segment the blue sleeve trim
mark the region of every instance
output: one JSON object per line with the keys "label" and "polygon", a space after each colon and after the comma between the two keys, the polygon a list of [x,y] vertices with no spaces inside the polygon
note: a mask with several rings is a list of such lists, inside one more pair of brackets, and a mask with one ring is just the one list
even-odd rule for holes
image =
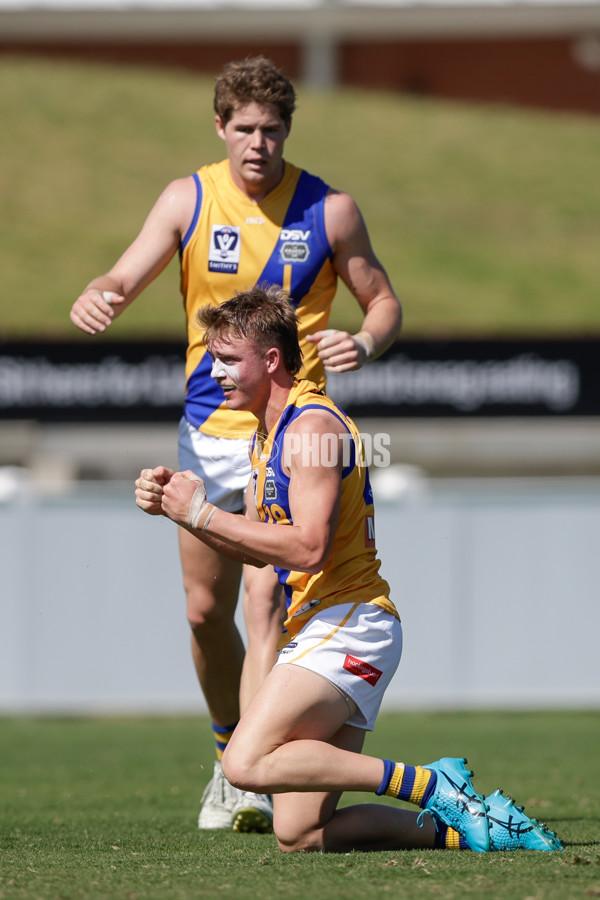
{"label": "blue sleeve trim", "polygon": [[183,251],[187,245],[197,225],[201,209],[203,192],[202,191],[202,185],[198,173],[194,173],[192,176],[196,186],[196,203],[192,220],[188,229],[182,240],[180,250]]}

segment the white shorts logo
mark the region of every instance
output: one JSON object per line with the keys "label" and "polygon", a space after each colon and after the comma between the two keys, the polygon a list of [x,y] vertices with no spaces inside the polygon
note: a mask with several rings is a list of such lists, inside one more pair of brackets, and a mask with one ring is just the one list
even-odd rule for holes
{"label": "white shorts logo", "polygon": [[208,267],[211,272],[237,273],[241,252],[241,236],[239,227],[227,225],[213,225],[211,231],[211,237],[209,251]]}

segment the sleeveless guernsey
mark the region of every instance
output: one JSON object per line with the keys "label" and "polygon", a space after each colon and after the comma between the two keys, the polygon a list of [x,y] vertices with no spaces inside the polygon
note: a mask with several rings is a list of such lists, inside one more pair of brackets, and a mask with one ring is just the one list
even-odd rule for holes
{"label": "sleeveless guernsey", "polygon": [[332,606],[349,602],[374,603],[399,619],[398,614],[389,597],[389,585],[379,574],[380,562],[377,558],[375,545],[373,500],[369,477],[359,433],[355,425],[315,384],[302,379],[292,386],[287,404],[280,418],[264,441],[254,438],[252,449],[252,480],[257,511],[262,521],[273,524],[293,524],[288,499],[289,479],[282,467],[283,440],[287,429],[297,416],[310,409],[326,409],[340,421],[349,434],[347,459],[343,459],[342,488],[339,521],[330,555],[322,571],[312,574],[275,568],[286,595],[287,615],[285,625],[288,635],[294,636],[313,615]]}
{"label": "sleeveless guernsey", "polygon": [[326,328],[338,278],[332,266],[332,252],[326,237],[324,221],[324,203],[328,187],[322,180],[286,162],[283,178],[261,203],[257,204],[244,195],[231,180],[228,160],[200,168],[194,175],[197,191],[195,214],[180,247],[181,285],[188,325],[188,347],[186,365],[186,396],[184,414],[189,423],[208,435],[250,438],[256,427],[256,420],[250,413],[227,410],[222,390],[210,376],[211,358],[201,343],[202,333],[195,323],[195,313],[202,304],[222,304],[238,291],[249,289],[260,283],[277,284],[288,291],[300,320],[299,332],[304,361],[301,377],[308,377],[323,388],[326,376],[314,345],[303,340],[305,335]]}

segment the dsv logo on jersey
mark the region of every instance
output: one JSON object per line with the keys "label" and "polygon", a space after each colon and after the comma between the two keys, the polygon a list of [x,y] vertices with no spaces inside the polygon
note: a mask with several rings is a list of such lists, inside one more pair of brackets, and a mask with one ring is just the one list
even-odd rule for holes
{"label": "dsv logo on jersey", "polygon": [[241,249],[240,227],[226,225],[212,225],[211,238],[209,250],[209,271],[216,272],[237,273]]}
{"label": "dsv logo on jersey", "polygon": [[310,228],[306,230],[296,229],[282,229],[280,236],[281,245],[280,249],[281,257],[284,262],[303,262],[307,260],[310,254],[310,250],[308,242],[311,234]]}

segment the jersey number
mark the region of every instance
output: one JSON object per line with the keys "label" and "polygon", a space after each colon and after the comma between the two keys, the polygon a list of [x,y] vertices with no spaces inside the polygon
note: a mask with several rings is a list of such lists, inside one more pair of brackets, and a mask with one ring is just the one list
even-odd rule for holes
{"label": "jersey number", "polygon": [[287,521],[287,515],[284,509],[277,504],[273,504],[269,505],[263,504],[262,508],[266,522],[272,524],[278,522]]}

